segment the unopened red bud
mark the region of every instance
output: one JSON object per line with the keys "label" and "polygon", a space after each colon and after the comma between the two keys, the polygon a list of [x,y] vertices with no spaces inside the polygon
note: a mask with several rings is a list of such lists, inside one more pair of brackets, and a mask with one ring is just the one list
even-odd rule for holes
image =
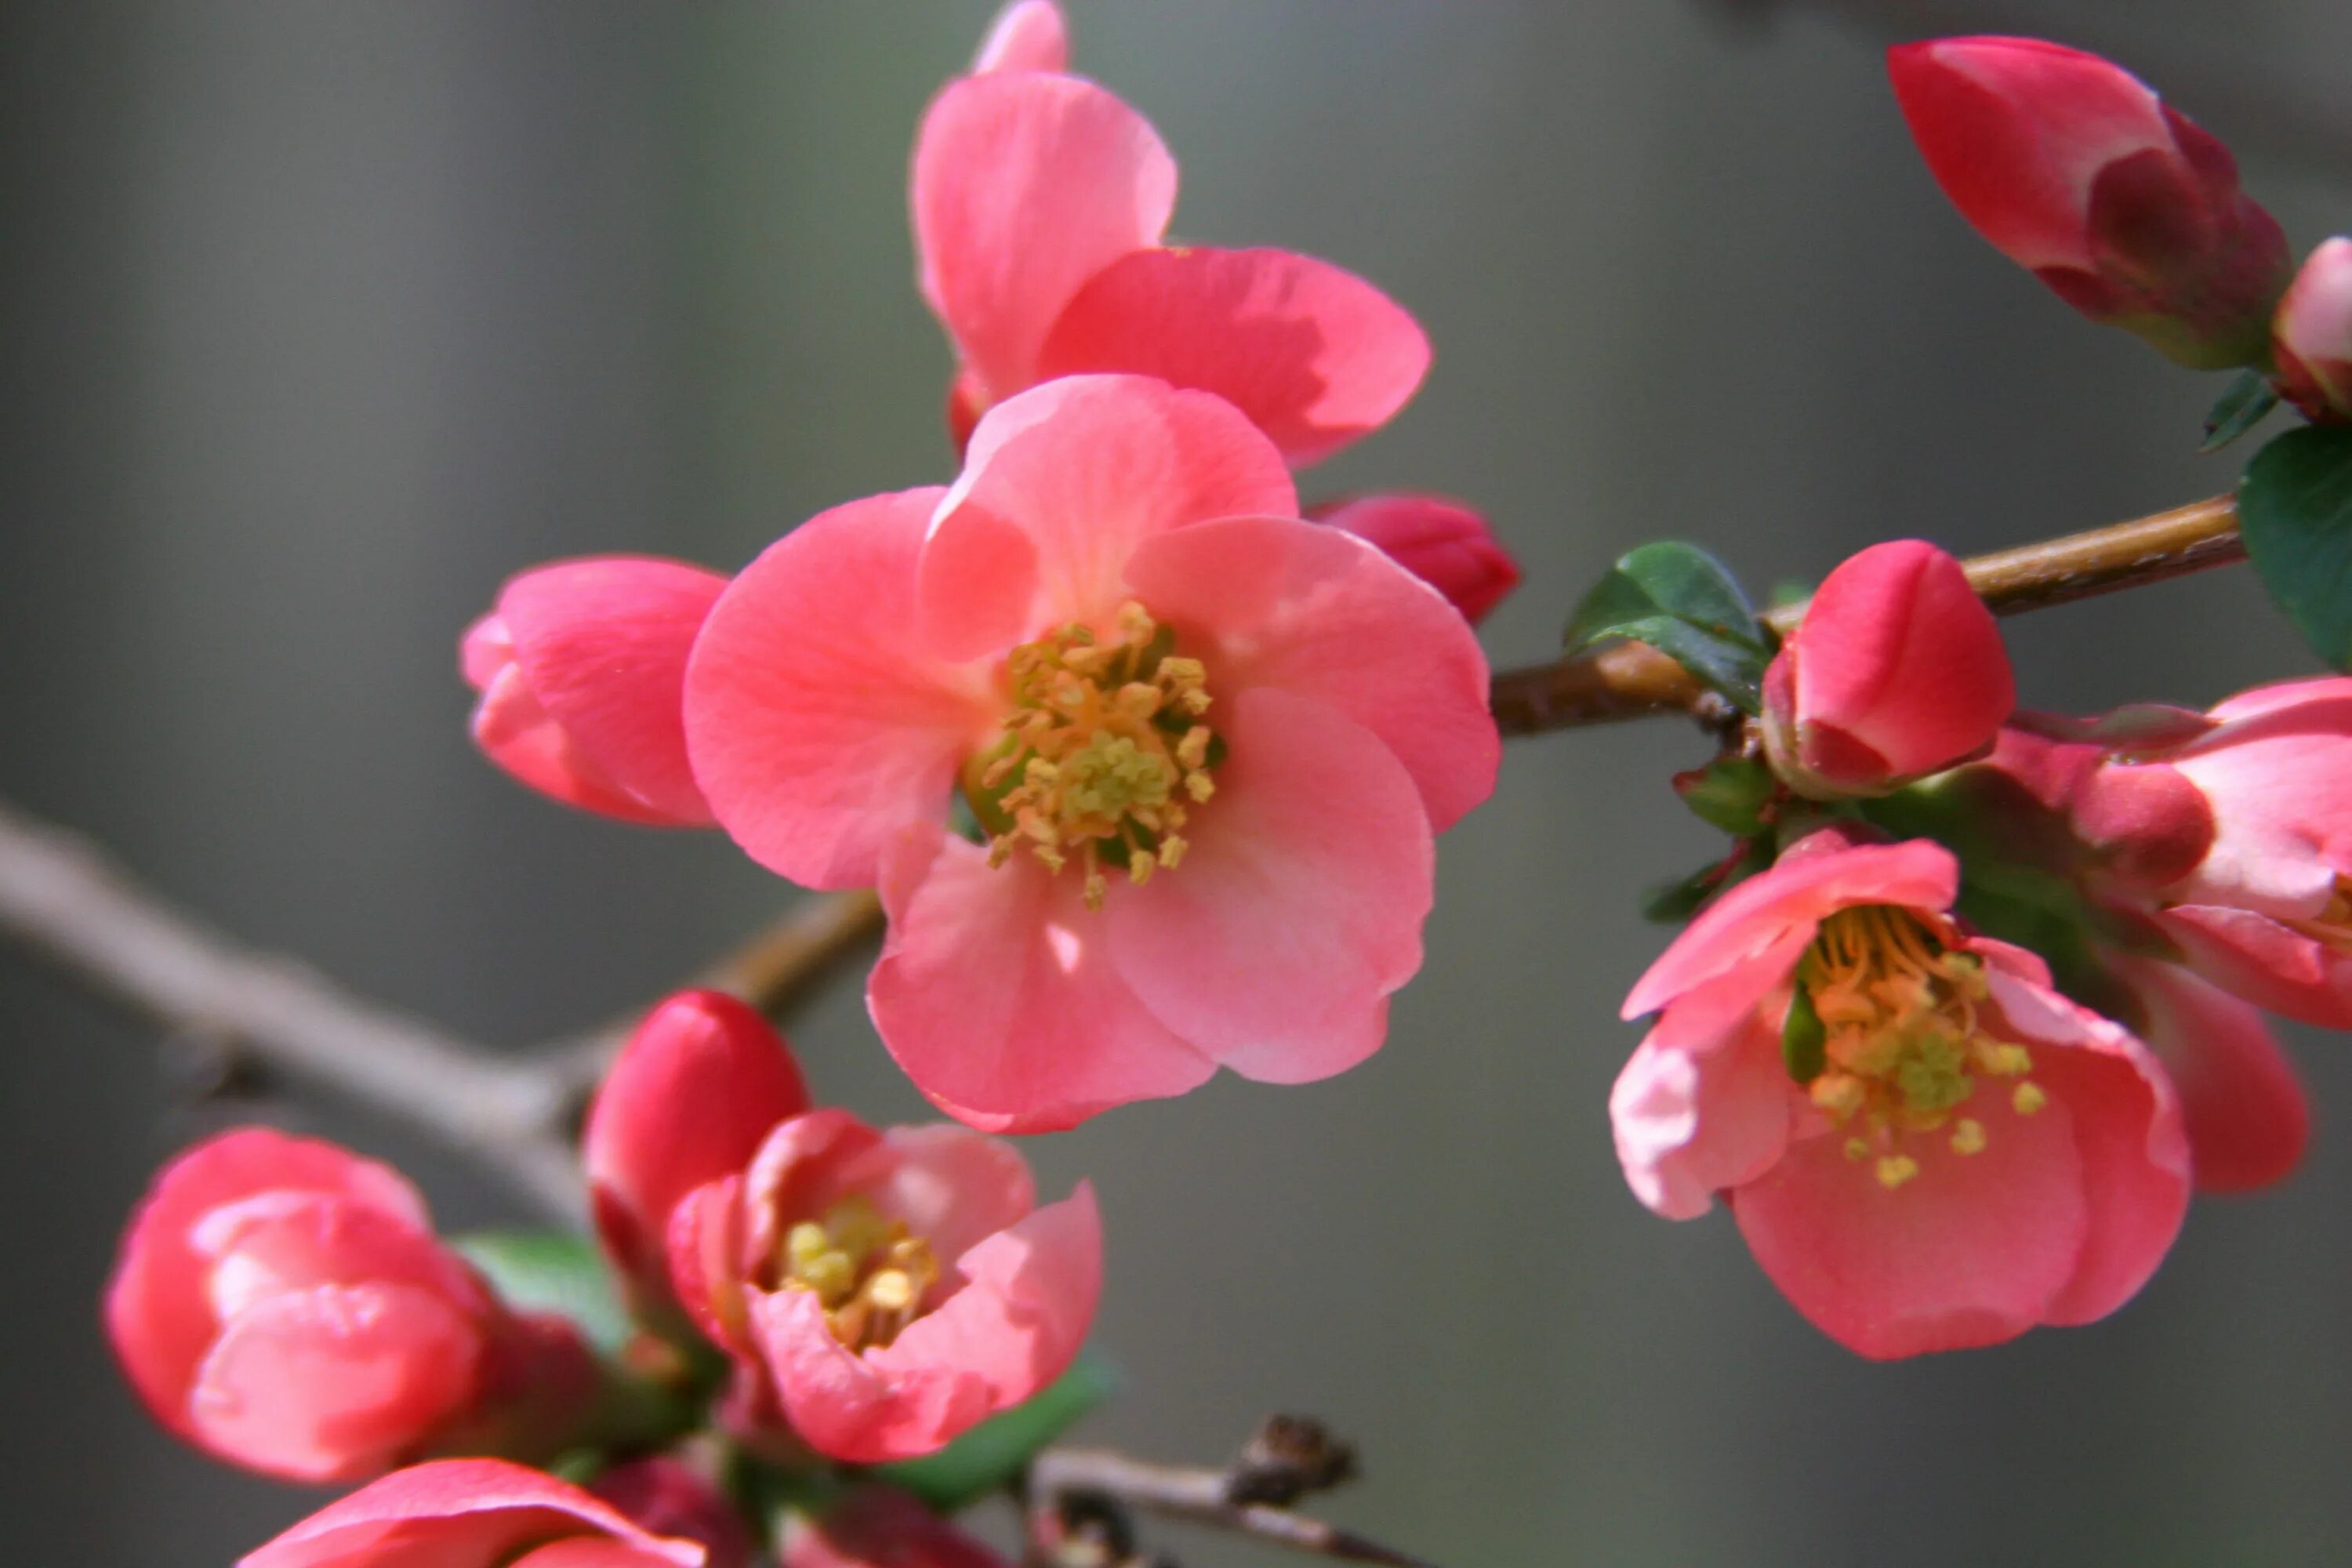
{"label": "unopened red bud", "polygon": [[1521,574],[1517,563],[1495,538],[1482,516],[1462,504],[1438,497],[1405,494],[1381,494],[1353,499],[1314,511],[1315,520],[1363,538],[1441,593],[1475,626],[1517,586]]}
{"label": "unopened red bud", "polygon": [[2311,420],[2325,422],[2352,421],[2352,239],[2335,237],[2319,246],[2303,266],[2280,305],[2273,321],[2273,352],[2280,387]]}
{"label": "unopened red bud", "polygon": [[2204,369],[2262,363],[2267,358],[2269,317],[2289,277],[2291,259],[2279,224],[2240,189],[2234,160],[2221,142],[2165,104],[2137,78],[2096,56],[2033,39],[1988,37],[1932,40],[1890,49],[1889,69],[1901,108],[1937,181],[1983,237],[2093,320],[2131,329],[2179,363]]}

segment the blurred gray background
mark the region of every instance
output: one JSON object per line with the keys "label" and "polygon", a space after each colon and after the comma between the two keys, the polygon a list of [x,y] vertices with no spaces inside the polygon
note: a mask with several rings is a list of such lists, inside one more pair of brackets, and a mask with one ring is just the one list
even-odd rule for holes
{"label": "blurred gray background", "polygon": [[[719,839],[612,826],[527,796],[468,750],[453,642],[509,571],[560,553],[653,549],[731,568],[817,508],[946,476],[943,342],[913,293],[902,184],[917,114],[978,38],[988,5],[14,0],[0,7],[0,793],[101,836],[175,896],[381,996],[495,1041],[532,1041],[650,997],[790,896]],[[2284,1191],[2198,1207],[2168,1268],[2117,1319],[1984,1353],[1876,1368],[1817,1337],[1769,1289],[1724,1219],[1672,1226],[1626,1195],[1611,1153],[1603,1100],[1633,1037],[1613,1005],[1663,937],[1633,915],[1633,892],[1706,851],[1664,784],[1702,744],[1663,723],[1515,744],[1495,801],[1446,839],[1428,962],[1376,1061],[1337,1082],[1288,1091],[1224,1083],[1030,1146],[1052,1189],[1092,1173],[1112,1226],[1101,1337],[1131,1384],[1092,1433],[1154,1457],[1216,1458],[1271,1408],[1313,1410],[1362,1440],[1370,1479],[1332,1510],[1455,1568],[1508,1564],[2316,1564],[2352,1562],[2351,1057],[2337,1039],[2299,1039],[2320,1110],[2314,1156]],[[1151,115],[1183,162],[1182,236],[1310,249],[1369,274],[1417,310],[1440,348],[1430,384],[1393,429],[1308,477],[1310,492],[1387,484],[1455,491],[1487,509],[1530,577],[1488,632],[1498,664],[1544,658],[1581,585],[1625,546],[1666,533],[1707,542],[1761,586],[1895,532],[1978,550],[2173,505],[2226,487],[2231,460],[2190,455],[2211,384],[2077,320],[1964,229],[1907,145],[1876,52],[1901,33],[2032,29],[2122,57],[2228,141],[2302,247],[2343,226],[2352,190],[2352,13],[2330,0],[1748,5],[1683,0],[1244,0],[1110,8],[1078,1],[1078,62]],[[173,1091],[154,1039],[0,952],[7,1559],[93,1568],[226,1563],[320,1500],[229,1474],[154,1432],[108,1362],[93,1313],[117,1226],[158,1159],[212,1123]],[[2148,697],[2200,702],[2307,664],[2241,570],[2010,624],[2030,701],[2078,709]],[[918,1116],[846,984],[794,1031],[817,1088],[878,1118]],[[300,1122],[406,1162],[453,1227],[509,1216],[509,1201],[448,1156],[335,1108],[301,1107]],[[1274,1562],[1224,1541],[1167,1533],[1192,1565]]]}

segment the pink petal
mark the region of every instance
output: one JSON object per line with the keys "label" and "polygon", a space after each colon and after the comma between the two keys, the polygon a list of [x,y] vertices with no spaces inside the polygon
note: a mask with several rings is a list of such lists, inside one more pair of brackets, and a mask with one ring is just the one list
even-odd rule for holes
{"label": "pink petal", "polygon": [[657,1302],[667,1295],[666,1238],[670,1211],[688,1192],[744,1168],[775,1124],[809,1108],[808,1096],[798,1068],[782,1040],[760,1015],[740,1001],[715,991],[692,991],[667,998],[638,1026],[600,1087],[583,1137],[583,1162],[606,1254],[625,1280]]}
{"label": "pink petal", "polygon": [[1149,1012],[1109,962],[1107,918],[1134,889],[1114,886],[1106,910],[1087,910],[1076,873],[1054,877],[1024,855],[992,869],[984,850],[959,839],[909,844],[887,865],[883,892],[891,920],[890,937],[868,981],[868,1005],[887,1047],[923,1093],[959,1119],[989,1131],[1053,1131],[1075,1125],[1110,1106],[1184,1093],[1208,1079],[1214,1065]]}
{"label": "pink petal", "polygon": [[1664,1047],[1653,1037],[1637,1048],[1612,1089],[1610,1110],[1616,1147],[1629,1186],[1645,1205],[1664,1217],[1688,1220],[1712,1209],[1714,1194],[1752,1181],[1779,1159],[1788,1142],[1793,1092],[1776,1037],[1751,1016],[1738,1040],[1700,1054]]}
{"label": "pink petal", "polygon": [[1279,249],[1135,249],[1096,272],[1070,299],[1037,353],[1038,378],[1101,372],[1138,373],[1217,395],[1242,409],[1295,465],[1317,462],[1388,422],[1415,393],[1431,363],[1429,342],[1411,315],[1372,284],[1328,262]]}
{"label": "pink petal", "polygon": [[1325,704],[1271,688],[1255,688],[1218,707],[1229,753],[1215,772],[1216,794],[1185,829],[1192,845],[1179,866],[1107,908],[1117,970],[1150,1011],[1204,1055],[1254,1079],[1294,1084],[1328,1077],[1363,1061],[1384,1039],[1388,997],[1420,968],[1422,926],[1433,901],[1433,850],[1419,794],[1391,752],[1367,730]]}
{"label": "pink petal", "polygon": [[880,1209],[904,1222],[912,1233],[927,1239],[936,1256],[951,1265],[983,1238],[1017,1225],[1034,1209],[1034,1183],[1026,1160],[1013,1146],[959,1125],[937,1124],[887,1129],[883,1135],[887,1167],[866,1191]]}
{"label": "pink petal", "polygon": [[472,1270],[426,1229],[340,1195],[278,1190],[209,1210],[189,1234],[191,1242],[212,1264],[204,1289],[214,1315],[224,1321],[272,1295],[323,1284],[392,1283],[408,1285],[438,1296],[467,1314],[488,1314],[492,1303]]}
{"label": "pink petal", "polygon": [[962,658],[994,651],[1072,621],[1104,626],[1128,595],[1126,566],[1138,546],[1150,538],[1212,519],[1249,514],[1297,515],[1297,493],[1278,451],[1236,410],[1218,398],[1137,376],[1086,376],[1052,382],[999,405],[975,428],[960,480],[940,507],[920,565],[925,634],[940,655]]}
{"label": "pink petal", "polygon": [[1156,245],[1174,208],[1178,179],[1175,162],[1147,121],[1112,94],[1087,80],[1035,71],[993,71],[949,83],[926,113],[914,155],[911,198],[921,289],[992,401],[1007,397],[1036,381],[1035,354],[1057,316],[1087,279],[1122,254]]}
{"label": "pink petal", "polygon": [[266,1299],[228,1323],[200,1370],[189,1406],[196,1437],[205,1447],[265,1473],[311,1481],[351,1479],[382,1469],[460,1409],[473,1394],[482,1338],[477,1326],[436,1295],[404,1285],[324,1286]]}
{"label": "pink petal", "polygon": [[756,861],[805,886],[835,888],[872,883],[883,845],[908,825],[943,818],[959,765],[987,734],[997,715],[982,672],[943,664],[925,655],[915,622],[916,561],[938,490],[913,490],[851,503],[819,515],[789,533],[747,567],[713,608],[688,669],[685,725],[695,770],[722,826]]}
{"label": "pink petal", "polygon": [[104,1304],[108,1338],[131,1383],[160,1423],[184,1436],[188,1431],[185,1396],[217,1329],[207,1298],[212,1260],[194,1247],[194,1233],[206,1213],[267,1191],[338,1195],[421,1230],[430,1226],[423,1198],[398,1173],[325,1142],[291,1137],[269,1129],[247,1127],[218,1135],[180,1154],[158,1175],[126,1229]]}
{"label": "pink petal", "polygon": [[1000,12],[971,64],[973,75],[994,71],[1066,71],[1070,49],[1066,21],[1055,0],[1013,0]]}
{"label": "pink petal", "polygon": [[2210,709],[2209,717],[2227,722],[2252,718],[2276,711],[2305,709],[2307,705],[2328,704],[2352,699],[2352,677],[2330,676],[2270,683],[2241,692]]}
{"label": "pink petal", "polygon": [[519,664],[497,670],[484,686],[468,730],[477,746],[513,779],[563,804],[614,818],[649,826],[676,826],[672,819],[626,792],[594,763],[544,708]]}
{"label": "pink petal", "polygon": [[1312,509],[1310,519],[1363,538],[1440,593],[1475,626],[1518,585],[1522,574],[1517,563],[1495,537],[1485,518],[1464,504],[1439,497],[1412,494],[1375,494]]}
{"label": "pink petal", "polygon": [[[2033,1048],[2033,1080],[2067,1110],[2080,1162],[2085,1221],[2081,1252],[2072,1277],[2043,1310],[2042,1321],[2059,1325],[2082,1324],[2105,1317],[2130,1300],[2152,1275],[2179,1233],[2190,1194],[2190,1154],[2174,1088],[2147,1049],[2124,1028],[2040,984],[2022,982],[1994,970],[1988,973],[1994,1029]],[[1998,1157],[1997,1142],[1978,1159]]]}
{"label": "pink petal", "polygon": [[1199,651],[1209,660],[1211,689],[1222,705],[1260,688],[1313,700],[1363,726],[1381,740],[1413,778],[1434,831],[1443,832],[1491,793],[1499,763],[1500,740],[1487,704],[1488,666],[1468,625],[1442,596],[1368,543],[1330,528],[1272,518],[1236,518],[1201,524],[1145,541],[1126,565],[1127,583],[1150,613],[1176,628],[1181,651]]}
{"label": "pink petal", "polygon": [[2259,1011],[2199,979],[2178,965],[2125,959],[2116,964],[2147,1010],[2146,1043],[2163,1063],[2179,1094],[2198,1188],[2210,1192],[2245,1192],[2271,1184],[2287,1176],[2301,1160],[2309,1133],[2309,1107],[2298,1075]]}
{"label": "pink petal", "polygon": [[1629,1020],[1658,1010],[1684,993],[1746,971],[1760,979],[1766,971],[1777,971],[1753,989],[1758,997],[1787,976],[1784,965],[1794,962],[1790,941],[1800,931],[1799,953],[1827,915],[1851,905],[1880,903],[1930,910],[1948,909],[1958,892],[1958,866],[1950,852],[1926,839],[1889,845],[1864,845],[1781,863],[1734,888],[1694,920],[1634,985],[1621,1012]]}
{"label": "pink petal", "polygon": [[781,1568],[1007,1568],[1003,1559],[943,1520],[907,1494],[880,1487],[866,1487],[820,1516],[795,1515],[785,1524],[780,1559]]}
{"label": "pink petal", "polygon": [[688,765],[680,714],[687,658],[706,616],[727,584],[722,575],[680,563],[650,558],[612,557],[556,563],[520,574],[505,586],[497,607],[520,668],[540,706],[592,768],[656,817],[685,825],[708,825],[712,819]]}
{"label": "pink petal", "polygon": [[606,1539],[578,1537],[543,1546],[515,1561],[511,1568],[658,1568],[674,1561],[670,1556],[634,1544]]}
{"label": "pink petal", "polygon": [[646,1550],[649,1562],[678,1568],[703,1568],[705,1553],[691,1542],[658,1541],[590,1495],[544,1472],[497,1460],[458,1458],[416,1466],[388,1476],[330,1505],[240,1560],[238,1568],[498,1568],[523,1548],[558,1537],[593,1530]]}
{"label": "pink petal", "polygon": [[1908,1136],[1901,1148],[1921,1166],[1917,1177],[1890,1192],[1876,1178],[1871,1160],[1849,1161],[1841,1136],[1826,1132],[1792,1141],[1780,1161],[1733,1197],[1734,1215],[1759,1265],[1801,1314],[1841,1344],[1874,1360],[2001,1342],[2039,1323],[2074,1275],[2088,1226],[2082,1163],[2065,1105],[2054,1099],[2032,1119],[2016,1116],[2003,1097],[1979,1095],[1968,1109],[1989,1131],[1989,1147],[1972,1157],[1955,1153],[1939,1135]]}
{"label": "pink petal", "polygon": [[2169,908],[2156,917],[2156,923],[2179,945],[2189,964],[2207,979],[2261,1008],[2332,1029],[2352,1027],[2352,952],[2263,915],[2238,909],[2191,904]]}

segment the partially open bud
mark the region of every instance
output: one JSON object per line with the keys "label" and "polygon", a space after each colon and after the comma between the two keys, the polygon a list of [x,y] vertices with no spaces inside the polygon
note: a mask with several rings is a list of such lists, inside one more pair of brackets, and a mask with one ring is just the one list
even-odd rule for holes
{"label": "partially open bud", "polygon": [[1521,574],[1517,563],[1495,538],[1482,516],[1460,503],[1436,497],[1405,494],[1383,494],[1356,498],[1312,510],[1310,518],[1366,540],[1444,595],[1475,626],[1517,586]]}
{"label": "partially open bud", "polygon": [[1895,541],[1865,549],[1831,573],[1764,676],[1762,730],[1774,773],[1799,793],[1818,799],[1878,795],[1968,759],[1990,747],[2015,704],[2011,670],[1994,620],[1951,555],[1920,541]]}
{"label": "partially open bud", "polygon": [[1901,108],[1935,177],[1959,211],[1985,238],[2091,319],[2133,330],[2174,360],[2199,369],[2264,363],[2271,312],[2288,279],[2291,262],[2283,231],[2272,216],[2241,190],[2233,157],[2219,141],[2166,105],[2139,79],[2099,57],[2033,39],[1984,37],[1926,41],[1890,49],[1889,68]]}
{"label": "partially open bud", "polygon": [[2341,423],[2352,419],[2352,238],[2335,237],[2318,247],[2304,265],[2278,308],[2273,325],[2273,349],[2280,389],[2314,422]]}

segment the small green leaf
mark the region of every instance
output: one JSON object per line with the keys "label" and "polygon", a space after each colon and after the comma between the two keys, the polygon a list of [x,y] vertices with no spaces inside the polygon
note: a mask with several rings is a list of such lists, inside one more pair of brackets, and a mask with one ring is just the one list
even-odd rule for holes
{"label": "small green leaf", "polygon": [[1570,653],[1613,637],[1643,643],[1676,660],[1696,679],[1752,713],[1760,708],[1759,690],[1762,671],[1770,656],[1770,640],[1730,573],[1706,552],[1678,541],[1647,544],[1625,554],[1585,596],[1568,626],[1564,643]]}
{"label": "small green leaf", "polygon": [[1031,1399],[981,1424],[940,1452],[922,1458],[878,1468],[876,1476],[908,1490],[942,1513],[953,1513],[1013,1481],[1036,1453],[1118,1390],[1118,1375],[1105,1360],[1086,1352],[1061,1378]]}
{"label": "small green leaf", "polygon": [[1655,885],[1643,893],[1639,910],[1643,919],[1656,923],[1679,923],[1693,915],[1715,894],[1722,881],[1720,866],[1711,864],[1696,872]]}
{"label": "small green leaf", "polygon": [[2247,466],[2239,490],[2240,526],[2250,557],[2268,592],[2322,659],[2338,671],[2352,669],[2352,427],[2307,426],[2287,432],[2268,443]]}
{"label": "small green leaf", "polygon": [[600,1253],[588,1238],[565,1233],[485,1231],[457,1237],[452,1243],[489,1281],[506,1303],[524,1310],[556,1313],[573,1321],[595,1347],[607,1354],[617,1353],[635,1333],[632,1321],[614,1293]]}
{"label": "small green leaf", "polygon": [[2235,376],[2206,416],[2203,440],[2198,449],[2201,455],[2219,451],[2247,433],[2279,405],[2280,395],[2271,381],[2259,371],[2244,370]]}
{"label": "small green leaf", "polygon": [[1810,989],[1801,982],[1792,988],[1791,1000],[1783,1027],[1782,1046],[1784,1063],[1790,1079],[1798,1084],[1809,1084],[1826,1068],[1826,1029],[1817,1012]]}
{"label": "small green leaf", "polygon": [[1678,775],[1674,784],[1685,806],[1705,822],[1738,837],[1751,837],[1762,829],[1761,814],[1778,790],[1778,783],[1765,763],[1751,758],[1729,757],[1717,759],[1706,767]]}

